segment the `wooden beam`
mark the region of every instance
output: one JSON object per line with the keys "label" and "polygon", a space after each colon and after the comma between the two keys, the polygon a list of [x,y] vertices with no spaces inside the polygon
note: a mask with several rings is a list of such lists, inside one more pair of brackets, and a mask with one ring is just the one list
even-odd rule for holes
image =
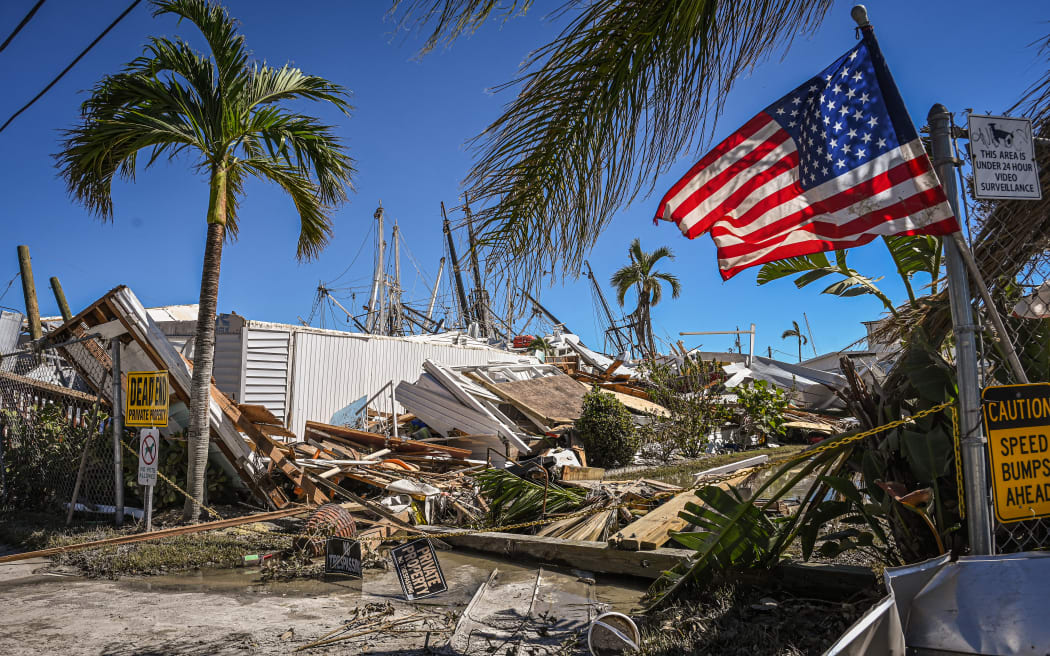
{"label": "wooden beam", "polygon": [[51,556],[73,551],[141,542],[168,537],[202,532],[253,523],[270,521],[311,511],[315,508],[309,506],[297,506],[264,513],[160,530],[144,533],[123,536],[21,553],[0,557],[0,563],[12,562],[31,558]]}

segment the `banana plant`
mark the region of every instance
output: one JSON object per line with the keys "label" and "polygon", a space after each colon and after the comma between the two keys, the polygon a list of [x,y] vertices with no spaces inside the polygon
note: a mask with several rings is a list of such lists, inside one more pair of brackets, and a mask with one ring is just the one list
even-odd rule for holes
{"label": "banana plant", "polygon": [[[833,264],[824,252],[771,262],[762,266],[757,277],[757,282],[760,286],[785,277],[797,276],[793,281],[799,289],[828,276],[840,277],[820,292],[845,297],[872,295],[879,299],[890,314],[897,318],[898,314],[897,306],[876,284],[884,277],[870,278],[849,267],[847,260],[848,250],[835,250]],[[942,243],[939,237],[897,235],[883,239],[908,294],[909,302],[913,306],[918,302],[914,290],[913,277],[919,272],[930,276],[931,293],[935,293],[940,278]]]}

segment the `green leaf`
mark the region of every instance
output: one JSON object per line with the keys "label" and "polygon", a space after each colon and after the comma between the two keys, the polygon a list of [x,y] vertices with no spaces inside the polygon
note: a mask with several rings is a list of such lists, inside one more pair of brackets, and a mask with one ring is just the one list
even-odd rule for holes
{"label": "green leaf", "polygon": [[925,433],[920,433],[909,430],[901,430],[901,441],[902,453],[917,480],[926,483],[933,484],[938,477],[945,476],[950,472],[954,458],[954,447],[952,438],[947,432],[941,429],[935,429]]}

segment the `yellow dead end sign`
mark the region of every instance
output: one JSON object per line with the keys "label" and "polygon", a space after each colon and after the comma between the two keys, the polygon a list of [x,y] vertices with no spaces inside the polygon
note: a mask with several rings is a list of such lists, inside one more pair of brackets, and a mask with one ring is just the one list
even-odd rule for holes
{"label": "yellow dead end sign", "polygon": [[166,427],[168,423],[169,391],[167,370],[159,371],[140,371],[127,373],[125,420],[125,426],[148,427]]}
{"label": "yellow dead end sign", "polygon": [[983,415],[987,434],[996,516],[999,521],[1005,523],[1050,516],[1050,383],[987,387],[982,394]]}

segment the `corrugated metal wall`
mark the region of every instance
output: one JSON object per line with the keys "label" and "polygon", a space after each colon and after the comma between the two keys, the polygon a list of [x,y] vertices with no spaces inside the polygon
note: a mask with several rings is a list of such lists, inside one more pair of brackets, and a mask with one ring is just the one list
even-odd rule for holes
{"label": "corrugated metal wall", "polygon": [[242,398],[238,399],[240,403],[263,405],[284,422],[286,416],[288,392],[288,379],[290,355],[290,332],[286,330],[254,327],[250,325],[244,329],[245,341],[244,353],[238,353],[238,367],[243,363],[243,375]]}
{"label": "corrugated metal wall", "polygon": [[[422,362],[428,358],[449,365],[477,365],[514,359],[513,353],[487,348],[469,348],[392,338],[323,334],[298,330],[295,334],[294,368],[291,395],[291,430],[301,436],[306,420],[327,422],[335,412],[364,395],[371,396],[392,379],[395,387],[402,380],[414,381],[423,373]],[[389,396],[373,403],[372,407],[389,412]],[[398,412],[403,412],[402,406],[396,405]]]}
{"label": "corrugated metal wall", "polygon": [[[223,314],[216,319],[216,343],[213,368],[213,377],[219,389],[241,403],[242,345],[243,319],[233,315]],[[176,350],[192,361],[193,357],[193,348],[186,345],[194,339],[196,321],[167,321],[156,323]]]}

